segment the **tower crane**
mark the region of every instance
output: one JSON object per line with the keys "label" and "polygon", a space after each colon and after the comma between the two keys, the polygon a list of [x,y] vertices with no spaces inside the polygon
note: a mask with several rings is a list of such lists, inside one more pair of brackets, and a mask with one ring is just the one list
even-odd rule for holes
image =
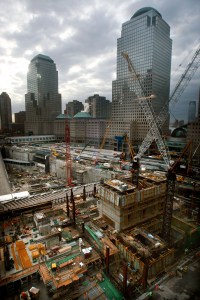
{"label": "tower crane", "polygon": [[[170,242],[170,236],[171,224],[173,208],[173,203],[175,187],[176,175],[174,171],[175,167],[178,164],[176,163],[170,167],[169,163],[167,163],[168,168],[167,179],[167,187],[165,205],[162,230],[162,235],[166,242]],[[149,131],[140,148],[136,156],[139,159],[149,147],[154,139],[157,144],[159,150],[162,150],[160,146],[160,138],[162,141],[158,127],[162,126],[166,120],[168,116],[168,103],[166,103],[160,113],[158,117],[154,119],[154,115],[152,113],[148,118],[150,122]],[[170,97],[170,104],[174,104],[177,103],[180,96],[183,92],[192,78],[194,74],[198,68],[200,64],[200,48],[198,48],[193,57],[191,62],[188,65],[185,71],[182,75]],[[132,63],[127,53],[122,53],[123,57],[127,60],[128,64],[128,69],[138,81],[141,91],[144,91],[138,75],[136,73]],[[153,110],[150,103],[144,97],[144,101],[138,102],[145,108],[149,106],[152,112]],[[167,152],[164,142],[164,153]],[[188,149],[184,149],[184,154]],[[144,112],[148,112],[147,108]],[[168,161],[164,158],[165,162]]]}
{"label": "tower crane", "polygon": [[110,131],[111,123],[112,125],[112,120],[110,120],[109,119],[108,124],[105,131],[102,142],[100,146],[99,152],[98,150],[94,163],[95,163],[95,166],[98,162],[98,159],[101,151],[103,148],[105,144],[105,142],[107,138]]}
{"label": "tower crane", "polygon": [[198,47],[193,56],[191,61],[187,66],[184,72],[181,76],[172,93],[169,99],[169,104],[168,102],[164,105],[156,119],[156,123],[155,124],[155,119],[151,124],[150,122],[149,130],[138,151],[137,156],[139,158],[143,157],[142,156],[150,146],[153,140],[155,139],[154,134],[154,128],[155,126],[159,128],[161,128],[165,121],[167,120],[168,116],[168,104],[173,105],[173,106],[177,103],[180,98],[180,97],[186,88],[196,71],[199,68],[200,64],[200,47]]}
{"label": "tower crane", "polygon": [[66,151],[66,184],[67,186],[71,186],[72,184],[72,164],[71,160],[70,145],[70,129],[68,119],[68,113],[66,109],[66,116],[65,131],[65,135]]}
{"label": "tower crane", "polygon": [[[135,69],[129,57],[128,53],[122,51],[122,55],[126,60],[128,64],[128,68],[132,75],[135,80],[136,78],[136,83],[134,87],[134,91],[139,101],[139,105],[141,106],[146,118],[148,124],[153,124],[152,129],[153,138],[155,139],[158,148],[167,166],[169,166],[170,162],[170,158],[163,141],[159,130],[155,121],[156,117],[154,110],[150,101],[148,101],[148,97],[145,96],[145,92],[139,75],[137,74]],[[137,154],[136,157],[138,157]]]}

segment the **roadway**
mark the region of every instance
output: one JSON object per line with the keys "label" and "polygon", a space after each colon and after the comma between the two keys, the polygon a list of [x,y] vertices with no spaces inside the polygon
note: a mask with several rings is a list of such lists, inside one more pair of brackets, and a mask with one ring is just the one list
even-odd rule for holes
{"label": "roadway", "polygon": [[5,170],[5,166],[2,158],[1,151],[0,153],[0,196],[10,194],[11,192],[10,186],[9,185],[9,181],[6,169]]}

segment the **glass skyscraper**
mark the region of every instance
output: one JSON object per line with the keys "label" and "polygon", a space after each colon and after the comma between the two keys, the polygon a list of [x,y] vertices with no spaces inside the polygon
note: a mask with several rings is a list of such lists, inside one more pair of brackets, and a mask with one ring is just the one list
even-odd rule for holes
{"label": "glass skyscraper", "polygon": [[[112,119],[113,123],[112,130],[112,137],[121,136],[126,132],[130,137],[131,141],[140,144],[146,134],[148,129],[148,125],[144,114],[137,98],[136,91],[138,86],[138,82],[136,76],[132,76],[129,71],[127,62],[122,55],[122,51],[128,53],[138,77],[142,85],[145,96],[150,97],[155,113],[158,114],[166,101],[169,99],[171,62],[171,56],[172,42],[170,38],[170,27],[162,18],[161,14],[156,10],[150,7],[146,7],[137,11],[130,20],[122,24],[121,36],[117,42],[117,77],[112,86]],[[168,130],[168,124],[165,124],[163,128],[165,132]]]}
{"label": "glass skyscraper", "polygon": [[58,92],[58,71],[56,70],[56,66],[53,60],[49,57],[45,55],[39,54],[32,59],[29,68],[27,76],[27,93],[25,96],[26,120],[25,125],[25,130],[26,134],[52,134],[53,130],[53,122],[57,116],[61,113],[61,96]]}

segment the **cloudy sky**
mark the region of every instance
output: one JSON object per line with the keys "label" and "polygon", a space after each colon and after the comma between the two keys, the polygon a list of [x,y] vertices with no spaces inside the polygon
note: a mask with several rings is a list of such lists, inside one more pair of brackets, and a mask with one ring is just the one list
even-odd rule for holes
{"label": "cloudy sky", "polygon": [[[10,95],[12,102],[12,109],[14,113],[24,109],[24,95],[26,91],[26,79],[29,62],[36,55],[40,53],[50,56],[56,64],[59,75],[59,90],[62,95],[63,109],[66,102],[76,99],[84,102],[87,97],[96,93],[103,95],[111,100],[112,88],[112,82],[116,77],[116,49],[117,39],[121,34],[121,25],[130,19],[133,14],[139,9],[146,6],[154,7],[161,13],[163,18],[171,26],[171,37],[173,41],[172,62],[172,76],[171,89],[172,89],[192,56],[199,43],[200,13],[200,0],[71,0],[0,0],[0,92],[5,91]],[[173,111],[176,119],[187,118],[188,101],[198,99],[199,83],[199,70],[189,85],[180,104]]]}

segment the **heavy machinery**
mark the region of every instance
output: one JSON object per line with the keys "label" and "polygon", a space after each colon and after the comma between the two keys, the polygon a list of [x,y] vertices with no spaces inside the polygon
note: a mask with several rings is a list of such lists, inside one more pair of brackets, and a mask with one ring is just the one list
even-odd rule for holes
{"label": "heavy machinery", "polygon": [[[122,52],[123,57],[125,58],[128,64],[128,68],[131,73],[134,80],[135,80],[134,91],[136,95],[139,100],[139,105],[141,106],[146,118],[147,123],[149,124],[153,124],[152,131],[154,139],[156,142],[158,148],[167,166],[168,164],[168,167],[170,163],[170,159],[169,155],[167,151],[159,130],[155,121],[156,120],[156,116],[154,110],[150,101],[148,101],[150,97],[146,97],[145,95],[145,91],[141,82],[140,77],[137,73],[129,57],[128,53]],[[138,154],[135,156],[140,159],[141,157],[138,156]]]}
{"label": "heavy machinery", "polygon": [[139,160],[136,158],[134,150],[131,144],[128,136],[126,132],[123,137],[124,137],[124,139],[128,145],[129,149],[129,151],[131,159],[131,165],[132,163],[131,171],[132,175],[131,182],[137,186],[138,186],[139,174]]}
{"label": "heavy machinery", "polygon": [[[167,179],[167,186],[165,206],[164,214],[163,218],[162,235],[166,242],[170,242],[170,235],[171,223],[173,208],[173,203],[175,187],[176,175],[174,171],[177,162],[170,167],[170,160],[165,144],[162,139],[159,129],[164,123],[168,117],[168,103],[165,104],[158,117],[156,117],[152,107],[151,103],[144,95],[144,90],[140,78],[136,72],[132,63],[127,53],[122,53],[128,64],[128,68],[132,75],[134,79],[138,81],[135,92],[140,100],[139,102],[142,107],[149,125],[149,131],[140,148],[136,156],[139,160],[141,157],[150,146],[153,140],[155,140],[158,148],[168,168]],[[171,95],[170,100],[170,104],[176,104],[180,97],[183,92],[192,78],[195,72],[198,68],[200,64],[200,48],[198,48],[193,57],[191,61],[188,65],[185,71],[178,82],[174,90]]]}
{"label": "heavy machinery", "polygon": [[[170,243],[171,222],[172,218],[173,208],[174,192],[175,188],[176,178],[177,167],[180,166],[181,160],[189,148],[191,149],[192,144],[191,140],[185,147],[181,155],[174,162],[170,167],[167,173],[167,185],[166,200],[164,204],[164,211],[162,229],[162,237],[166,242]],[[191,155],[191,150],[190,153]]]}
{"label": "heavy machinery", "polygon": [[[186,88],[196,71],[199,67],[200,63],[200,47],[198,47],[193,56],[191,61],[187,66],[184,72],[181,76],[173,91],[170,96],[169,101],[170,105],[174,107],[180,98],[180,97]],[[168,117],[168,103],[167,101],[162,109],[156,119],[151,122],[149,126],[149,130],[146,136],[141,145],[137,154],[137,157],[140,158],[150,146],[152,142],[156,138],[154,134],[154,127],[156,127],[161,128],[163,124],[164,124]]]}
{"label": "heavy machinery", "polygon": [[97,153],[95,160],[94,159],[94,164],[96,165],[98,164],[98,160],[101,150],[104,148],[105,142],[107,138],[110,131],[111,123],[112,125],[112,120],[109,120],[107,125],[103,139],[98,152]]}
{"label": "heavy machinery", "polygon": [[82,153],[83,153],[83,152],[92,141],[89,141],[80,152],[79,155],[74,159],[78,161],[79,161]]}

